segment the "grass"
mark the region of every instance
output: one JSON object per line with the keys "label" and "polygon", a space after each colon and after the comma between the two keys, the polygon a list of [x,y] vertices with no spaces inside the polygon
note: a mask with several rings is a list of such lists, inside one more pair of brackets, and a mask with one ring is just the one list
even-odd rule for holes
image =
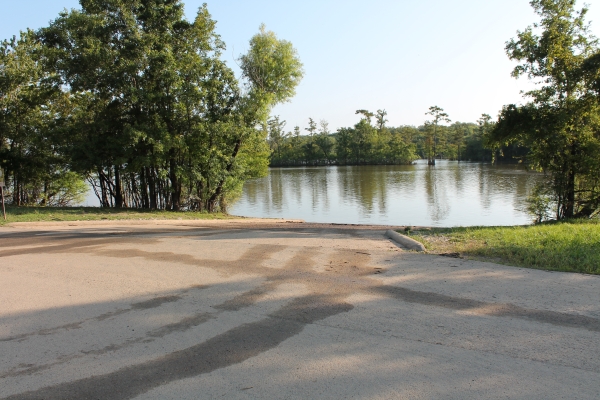
{"label": "grass", "polygon": [[[497,227],[435,228],[410,231],[409,235],[424,244],[428,252],[440,254],[457,253],[464,257],[536,269],[593,274],[600,274],[600,220],[576,220],[575,221],[557,222],[529,226]],[[399,233],[407,234],[403,230]]]}
{"label": "grass", "polygon": [[107,209],[94,207],[20,207],[6,206],[7,221],[3,219],[0,208],[0,226],[14,222],[69,221],[86,221],[109,220],[162,220],[166,219],[170,220],[221,219],[233,218],[228,215],[219,213],[213,214],[202,212],[184,212],[162,211],[137,210],[125,209]]}

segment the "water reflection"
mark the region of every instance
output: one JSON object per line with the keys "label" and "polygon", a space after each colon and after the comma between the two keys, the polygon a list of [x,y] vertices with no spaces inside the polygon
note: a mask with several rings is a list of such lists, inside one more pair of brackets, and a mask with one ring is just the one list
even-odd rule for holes
{"label": "water reflection", "polygon": [[441,221],[447,218],[450,213],[450,209],[451,205],[448,198],[450,186],[454,186],[448,178],[448,170],[433,167],[429,165],[425,174],[425,180],[428,208],[432,221],[437,222]]}
{"label": "water reflection", "polygon": [[300,218],[312,222],[356,223],[439,226],[499,225],[527,224],[531,218],[524,212],[526,195],[536,182],[543,178],[540,174],[529,172],[519,166],[495,166],[483,164],[441,161],[433,168],[421,162],[411,166],[347,166],[337,167],[273,168],[268,177],[247,182],[242,197],[231,209],[232,214],[255,217]]}

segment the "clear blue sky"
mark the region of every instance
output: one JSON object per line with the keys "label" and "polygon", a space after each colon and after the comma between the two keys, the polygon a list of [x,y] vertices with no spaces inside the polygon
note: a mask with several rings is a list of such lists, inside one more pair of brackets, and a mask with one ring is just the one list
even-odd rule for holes
{"label": "clear blue sky", "polygon": [[[293,42],[304,64],[305,76],[292,102],[276,107],[274,113],[287,121],[287,131],[298,125],[305,129],[309,117],[328,120],[332,129],[355,124],[359,118],[353,113],[358,109],[387,109],[389,125],[421,125],[426,118],[425,113],[430,106],[437,105],[445,109],[452,121],[475,122],[483,112],[495,117],[503,105],[521,101],[520,90],[529,88],[526,80],[518,81],[509,76],[513,66],[504,53],[504,43],[537,19],[527,0],[373,0],[369,2],[352,0],[315,0],[293,1],[269,0],[220,0],[206,1],[213,18],[218,21],[217,30],[228,46],[226,58],[231,67],[235,67],[234,59],[246,51],[248,41],[263,22],[281,38]],[[78,0],[3,0],[0,30],[0,38],[8,38],[27,28],[40,28],[56,17],[62,9],[79,8]],[[587,0],[590,10],[587,21],[592,21],[592,31],[600,37],[600,0]],[[191,20],[204,0],[184,0],[187,15]]]}

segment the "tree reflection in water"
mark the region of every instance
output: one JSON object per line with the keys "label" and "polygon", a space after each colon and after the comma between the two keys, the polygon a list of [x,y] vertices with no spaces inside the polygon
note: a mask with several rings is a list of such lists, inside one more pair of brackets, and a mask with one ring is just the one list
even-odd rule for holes
{"label": "tree reflection in water", "polygon": [[494,165],[476,163],[440,161],[434,168],[422,162],[409,166],[346,166],[291,168],[272,168],[268,177],[247,182],[241,199],[231,207],[231,214],[258,217],[287,218],[299,218],[312,222],[357,223],[437,226],[502,225],[525,224],[531,221],[525,210],[525,200],[530,189],[543,178],[542,174],[530,172],[517,165]]}

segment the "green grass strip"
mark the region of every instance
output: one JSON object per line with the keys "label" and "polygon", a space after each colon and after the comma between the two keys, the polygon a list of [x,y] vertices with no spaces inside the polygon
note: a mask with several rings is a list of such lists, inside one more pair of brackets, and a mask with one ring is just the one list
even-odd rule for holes
{"label": "green grass strip", "polygon": [[17,222],[72,221],[126,220],[192,220],[229,219],[234,217],[220,213],[159,211],[124,209],[110,209],[94,207],[22,207],[6,206],[7,220],[5,221],[2,217],[0,209],[0,226],[10,223]]}
{"label": "green grass strip", "polygon": [[598,220],[580,220],[527,226],[505,227],[476,227],[422,230],[410,232],[413,238],[422,242],[431,253],[459,253],[463,256],[485,259],[510,265],[547,270],[593,274],[600,274],[600,224]]}

